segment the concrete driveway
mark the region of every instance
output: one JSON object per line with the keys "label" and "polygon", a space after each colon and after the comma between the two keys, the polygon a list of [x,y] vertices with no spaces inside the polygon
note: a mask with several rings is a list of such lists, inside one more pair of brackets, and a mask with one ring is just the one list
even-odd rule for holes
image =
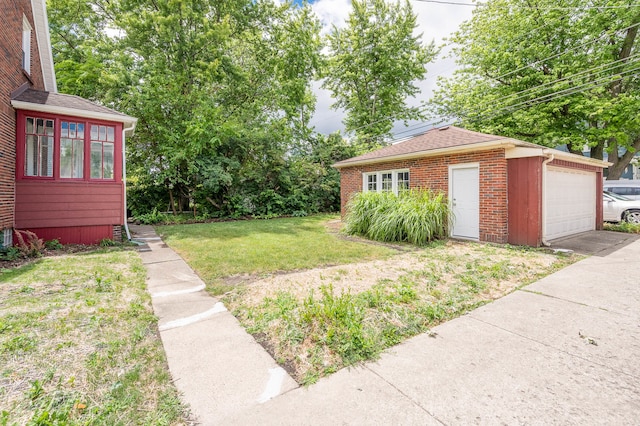
{"label": "concrete driveway", "polygon": [[551,247],[555,249],[567,249],[582,254],[598,256],[602,257],[613,253],[621,248],[634,242],[640,239],[640,235],[609,231],[590,231],[550,241]]}
{"label": "concrete driveway", "polygon": [[[640,421],[640,240],[622,242],[624,235],[598,234],[613,238],[607,249],[598,239],[592,243],[596,254],[492,303],[433,329],[435,336],[423,334],[385,352],[379,361],[336,373],[307,388],[297,388],[225,420],[224,424],[315,425],[351,425],[406,424],[427,425],[506,424],[600,424],[637,425]],[[583,235],[587,243],[592,236]]]}

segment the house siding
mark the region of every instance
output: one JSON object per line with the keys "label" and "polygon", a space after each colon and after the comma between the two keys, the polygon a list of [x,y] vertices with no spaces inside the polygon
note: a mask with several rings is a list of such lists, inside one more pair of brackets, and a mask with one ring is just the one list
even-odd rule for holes
{"label": "house siding", "polygon": [[[15,146],[16,114],[10,103],[12,93],[24,85],[28,85],[35,89],[44,90],[44,84],[30,1],[3,2],[2,10],[3,14],[0,29],[0,71],[0,132],[0,230],[13,227],[14,223],[15,188],[14,182],[15,176],[16,147]],[[22,69],[22,40],[23,16],[25,16],[33,29],[31,35],[31,64],[29,77]]]}
{"label": "house siding", "polygon": [[410,188],[427,188],[448,193],[448,169],[450,165],[473,163],[479,163],[480,185],[480,240],[489,242],[506,243],[508,238],[507,181],[507,162],[503,148],[492,150],[458,154],[454,154],[408,160],[379,163],[371,165],[347,167],[341,169],[341,213],[345,215],[347,202],[354,193],[362,191],[362,173],[386,170],[409,169],[410,175]]}
{"label": "house siding", "polygon": [[525,245],[537,247],[541,245],[542,241],[542,165],[545,157],[525,157],[525,158],[508,159],[508,234],[509,232],[508,243],[515,245]]}

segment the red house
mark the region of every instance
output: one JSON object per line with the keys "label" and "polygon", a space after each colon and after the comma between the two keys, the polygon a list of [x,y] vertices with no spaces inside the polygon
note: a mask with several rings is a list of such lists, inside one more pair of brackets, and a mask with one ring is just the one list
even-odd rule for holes
{"label": "red house", "polygon": [[429,188],[447,193],[454,215],[454,221],[451,227],[451,237],[480,241],[536,246],[544,245],[551,240],[590,230],[603,229],[603,206],[602,202],[603,170],[609,163],[510,138],[470,131],[452,126],[431,130],[421,135],[366,154],[339,162],[334,165],[341,172],[341,194],[342,212],[353,193],[363,191],[397,191],[402,188]]}
{"label": "red house", "polygon": [[125,189],[123,181],[124,150],[125,136],[132,133],[136,123],[134,118],[78,97],[57,93],[45,4],[45,0],[19,0],[11,2],[3,2],[3,24],[0,28],[0,98],[0,228],[3,237],[0,241],[5,247],[11,244],[13,229],[30,230],[44,240],[57,239],[63,243],[93,244],[105,238],[120,239],[125,219]]}

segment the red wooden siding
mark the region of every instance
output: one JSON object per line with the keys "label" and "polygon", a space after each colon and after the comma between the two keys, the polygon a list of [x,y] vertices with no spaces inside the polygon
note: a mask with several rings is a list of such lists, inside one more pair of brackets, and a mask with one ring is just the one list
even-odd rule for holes
{"label": "red wooden siding", "polygon": [[[96,244],[105,239],[114,239],[114,228],[110,225],[103,225],[99,226],[84,226],[72,227],[50,228],[30,228],[29,230],[35,233],[37,236],[45,241],[56,239],[63,244]],[[17,242],[14,236],[14,244]]]}
{"label": "red wooden siding", "polygon": [[516,245],[527,245],[537,247],[542,244],[542,167],[543,157],[528,157],[524,158],[508,159],[508,243]]}
{"label": "red wooden siding", "polygon": [[124,222],[123,207],[123,186],[121,182],[117,183],[66,182],[34,181],[17,181],[16,186],[16,229],[29,229],[92,226],[107,225],[120,225]]}

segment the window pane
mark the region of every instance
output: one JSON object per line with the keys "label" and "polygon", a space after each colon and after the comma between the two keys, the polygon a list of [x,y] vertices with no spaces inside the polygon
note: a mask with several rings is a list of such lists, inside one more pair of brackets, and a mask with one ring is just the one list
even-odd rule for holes
{"label": "window pane", "polygon": [[99,129],[100,133],[99,134],[99,140],[104,141],[106,140],[106,126],[100,126]]}
{"label": "window pane", "polygon": [[27,120],[26,132],[29,133],[34,133],[34,119],[29,117]]}
{"label": "window pane", "polygon": [[67,139],[61,138],[60,143],[60,178],[71,178],[72,176],[73,148],[73,142],[71,139]]}
{"label": "window pane", "polygon": [[80,139],[75,139],[73,145],[73,178],[83,178],[84,156],[84,141]]}
{"label": "window pane", "polygon": [[45,126],[46,125],[45,131],[46,135],[51,136],[53,136],[54,121],[52,120],[46,120]]}
{"label": "window pane", "polygon": [[36,122],[36,133],[41,134],[45,133],[44,132],[44,124],[43,119],[37,119]]}
{"label": "window pane", "polygon": [[69,135],[69,126],[68,122],[62,121],[61,124],[61,138],[67,138]]}
{"label": "window pane", "polygon": [[383,173],[382,176],[382,191],[391,191],[392,189],[392,173]]}
{"label": "window pane", "polygon": [[107,127],[107,136],[106,140],[110,142],[114,142],[114,130],[116,130],[112,127]]}
{"label": "window pane", "polygon": [[102,143],[98,142],[92,142],[91,145],[91,169],[90,167],[91,178],[102,178]]}
{"label": "window pane", "polygon": [[104,143],[103,148],[104,155],[103,162],[103,179],[114,179],[114,143]]}
{"label": "window pane", "polygon": [[82,123],[78,123],[77,128],[77,138],[79,139],[83,139],[84,137],[84,124]]}
{"label": "window pane", "polygon": [[98,138],[98,126],[96,125],[91,125],[90,135],[92,140],[97,140]]}
{"label": "window pane", "polygon": [[26,161],[25,174],[28,176],[36,176],[37,170],[38,137],[34,135],[27,135],[26,146]]}
{"label": "window pane", "polygon": [[40,169],[39,176],[44,176],[49,177],[53,175],[53,138],[46,136],[40,136]]}
{"label": "window pane", "polygon": [[368,188],[366,188],[370,191],[376,191],[377,189],[377,175],[375,174],[371,174],[369,175],[368,176]]}
{"label": "window pane", "polygon": [[69,123],[69,137],[71,138],[75,138],[76,136],[76,123]]}

